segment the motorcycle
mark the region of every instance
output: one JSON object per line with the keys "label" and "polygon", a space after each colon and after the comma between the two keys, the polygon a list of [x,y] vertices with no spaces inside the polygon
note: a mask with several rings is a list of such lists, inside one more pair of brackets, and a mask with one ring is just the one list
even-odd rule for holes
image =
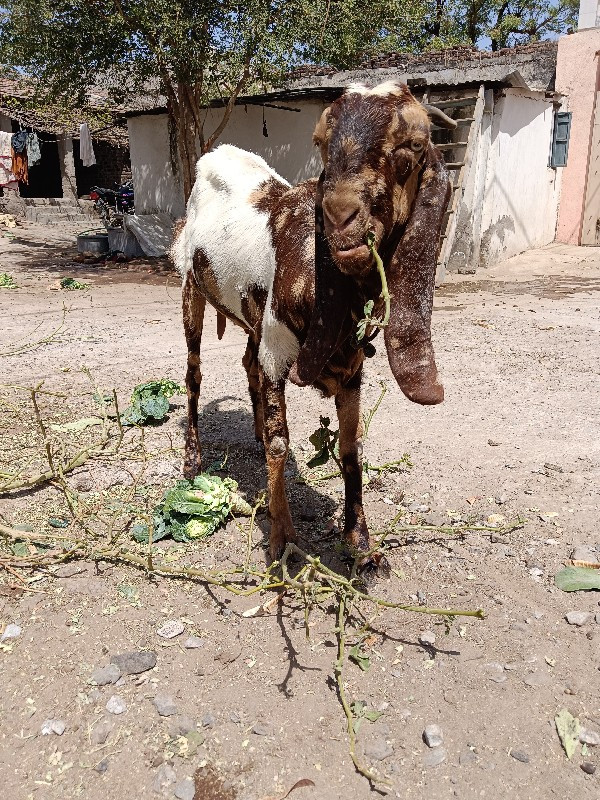
{"label": "motorcycle", "polygon": [[96,186],[91,187],[90,194],[90,198],[94,203],[94,207],[107,227],[122,227],[124,214],[134,214],[134,194],[133,183],[130,181],[119,186],[115,189],[109,189]]}

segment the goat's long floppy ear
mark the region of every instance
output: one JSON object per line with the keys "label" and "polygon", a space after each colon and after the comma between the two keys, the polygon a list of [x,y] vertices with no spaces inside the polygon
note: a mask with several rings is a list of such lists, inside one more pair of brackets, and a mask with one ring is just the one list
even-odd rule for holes
{"label": "goat's long floppy ear", "polygon": [[332,258],[324,228],[322,204],[322,187],[324,176],[323,173],[318,181],[315,208],[315,295],[312,316],[305,341],[289,373],[289,380],[300,387],[312,384],[318,377],[341,341],[348,335],[351,324],[350,310],[351,292],[351,280],[339,270]]}
{"label": "goat's long floppy ear", "polygon": [[391,313],[389,323],[385,330],[385,341],[390,365],[395,378],[403,392],[411,401],[426,405],[441,403],[445,394],[438,377],[430,331],[434,287],[440,231],[450,192],[448,174],[441,153],[430,144],[427,152],[419,189],[403,236],[392,259],[387,275],[391,299]]}

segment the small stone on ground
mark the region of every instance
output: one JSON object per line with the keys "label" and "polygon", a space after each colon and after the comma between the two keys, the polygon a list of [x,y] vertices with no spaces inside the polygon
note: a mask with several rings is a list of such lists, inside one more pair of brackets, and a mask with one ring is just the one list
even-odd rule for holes
{"label": "small stone on ground", "polygon": [[422,759],[424,767],[433,767],[437,766],[445,761],[447,757],[447,753],[445,747],[436,747],[436,748],[425,752]]}
{"label": "small stone on ground", "polygon": [[589,620],[591,616],[591,612],[579,611],[571,611],[566,614],[565,617],[566,620],[569,625],[574,625],[579,627],[585,625]]}
{"label": "small stone on ground", "polygon": [[123,713],[127,710],[127,705],[121,697],[117,695],[111,696],[106,705],[106,710],[110,713],[115,715],[119,715]]}
{"label": "small stone on ground", "polygon": [[511,749],[510,754],[512,758],[519,761],[523,763],[529,763],[530,759],[528,755],[525,752]]}
{"label": "small stone on ground", "polygon": [[384,760],[393,754],[393,748],[383,736],[372,737],[372,739],[364,745],[365,757],[375,760]]}
{"label": "small stone on ground", "polygon": [[142,673],[151,669],[156,665],[157,657],[154,651],[135,651],[116,655],[111,657],[111,663],[116,664],[120,669],[123,674],[131,675]]}
{"label": "small stone on ground", "polygon": [[432,748],[439,747],[443,741],[443,733],[441,728],[436,724],[430,724],[425,727],[423,734],[423,738],[428,747]]}
{"label": "small stone on ground", "polygon": [[184,624],[179,620],[169,620],[162,625],[155,633],[162,638],[169,639],[174,638],[180,635],[184,632],[185,628]]}
{"label": "small stone on ground", "polygon": [[48,735],[55,734],[61,736],[64,732],[66,728],[66,724],[62,720],[54,719],[48,719],[42,724],[41,731],[42,735]]}
{"label": "small stone on ground", "polygon": [[173,698],[167,695],[156,695],[152,702],[160,716],[174,716],[177,712],[177,708],[173,699]]}
{"label": "small stone on ground", "polygon": [[178,800],[194,800],[195,792],[195,787],[193,779],[189,777],[186,777],[175,786],[174,795]]}
{"label": "small stone on ground", "polygon": [[99,686],[103,686],[116,683],[121,676],[121,669],[117,664],[111,663],[104,667],[97,667],[92,673],[91,680]]}

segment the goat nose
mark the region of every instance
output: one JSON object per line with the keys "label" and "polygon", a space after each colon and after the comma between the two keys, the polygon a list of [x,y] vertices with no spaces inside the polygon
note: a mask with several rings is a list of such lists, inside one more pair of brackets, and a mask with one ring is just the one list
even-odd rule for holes
{"label": "goat nose", "polygon": [[334,196],[323,200],[323,211],[328,222],[339,231],[345,230],[355,220],[359,213],[360,205],[356,199],[345,197],[338,198]]}

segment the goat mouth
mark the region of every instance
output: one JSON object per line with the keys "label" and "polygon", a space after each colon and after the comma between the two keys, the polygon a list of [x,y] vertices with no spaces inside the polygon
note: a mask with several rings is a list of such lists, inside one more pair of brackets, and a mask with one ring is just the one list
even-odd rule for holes
{"label": "goat mouth", "polygon": [[365,244],[360,244],[362,245],[344,247],[337,249],[334,253],[334,258],[341,263],[348,262],[365,261],[370,258],[370,254],[368,246]]}

